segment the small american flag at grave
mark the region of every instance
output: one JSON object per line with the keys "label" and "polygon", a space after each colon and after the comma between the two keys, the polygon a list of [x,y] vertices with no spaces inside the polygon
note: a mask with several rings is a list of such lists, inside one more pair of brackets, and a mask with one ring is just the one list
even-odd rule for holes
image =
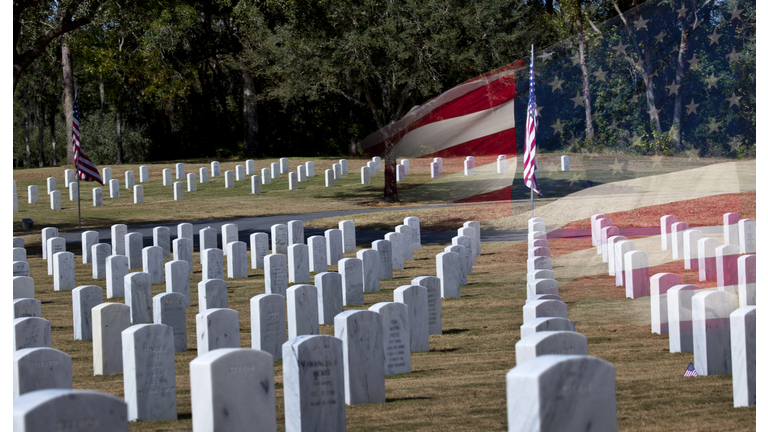
{"label": "small american flag at grave", "polygon": [[697,377],[698,375],[694,367],[692,362],[691,362],[686,370],[684,374],[684,377]]}

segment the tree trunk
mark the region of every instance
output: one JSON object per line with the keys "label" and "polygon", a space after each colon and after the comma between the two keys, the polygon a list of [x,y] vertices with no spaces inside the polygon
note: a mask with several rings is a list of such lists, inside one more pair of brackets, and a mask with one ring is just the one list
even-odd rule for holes
{"label": "tree trunk", "polygon": [[121,110],[118,108],[116,111],[116,121],[117,143],[116,141],[117,147],[117,151],[116,164],[123,164],[123,147]]}
{"label": "tree trunk", "polygon": [[589,77],[589,72],[586,63],[583,28],[581,14],[581,0],[577,1],[576,22],[578,34],[579,46],[580,65],[582,73],[583,93],[585,110],[586,130],[586,137],[589,144],[593,143],[594,132],[591,109]]}
{"label": "tree trunk", "polygon": [[[350,156],[356,156],[358,153],[358,146],[359,142],[353,131],[350,136],[349,153]],[[355,129],[354,127],[356,118],[355,114],[354,105],[351,101],[348,101],[349,109],[349,117],[351,126],[350,130],[354,131]]]}
{"label": "tree trunk", "polygon": [[682,114],[682,85],[684,74],[684,57],[686,41],[686,34],[684,28],[681,32],[681,37],[679,47],[676,71],[675,80],[676,90],[672,130],[674,137],[675,149],[678,153],[682,151],[682,136],[681,132]]}
{"label": "tree trunk", "polygon": [[250,74],[245,69],[242,73],[243,95],[243,129],[244,133],[243,142],[243,148],[241,154],[244,157],[255,157],[258,153],[258,130],[259,128],[257,115],[258,113],[258,107],[256,99],[254,82]]}
{"label": "tree trunk", "polygon": [[74,157],[72,143],[71,143],[73,119],[74,89],[72,59],[70,49],[65,36],[61,36],[62,60],[64,91],[64,101],[63,106],[65,115],[67,147],[67,164],[74,164]]}
{"label": "tree trunk", "polygon": [[42,100],[38,107],[38,113],[37,117],[38,123],[38,163],[39,167],[44,167],[44,155],[43,140],[45,125],[45,117],[44,108]]}
{"label": "tree trunk", "polygon": [[384,158],[385,166],[385,181],[384,200],[387,202],[399,202],[396,178],[396,171],[397,165],[394,151],[394,142],[387,140],[385,146],[385,154]]}
{"label": "tree trunk", "polygon": [[102,77],[99,77],[99,83],[100,103],[100,109],[103,110],[105,103],[105,92],[104,85]]}
{"label": "tree trunk", "polygon": [[51,106],[51,111],[50,132],[52,153],[52,166],[57,166],[56,143],[55,134],[56,112],[56,108],[55,104]]}
{"label": "tree trunk", "polygon": [[29,122],[30,124],[29,113],[29,108],[27,104],[25,104],[24,109],[24,121],[23,125],[25,142],[26,146],[26,164],[27,168],[31,168],[31,162],[30,139],[30,127]]}

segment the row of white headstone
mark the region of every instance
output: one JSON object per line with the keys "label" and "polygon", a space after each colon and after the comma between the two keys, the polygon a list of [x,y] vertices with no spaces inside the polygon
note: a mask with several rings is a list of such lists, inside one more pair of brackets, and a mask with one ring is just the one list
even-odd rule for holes
{"label": "row of white headstone", "polygon": [[[599,249],[603,243],[603,257],[613,249],[614,257],[608,257],[609,270],[615,273],[618,287],[620,280],[628,281],[641,272],[642,284],[648,279],[648,292],[633,293],[651,297],[651,330],[658,334],[669,334],[670,352],[694,352],[694,367],[699,375],[733,374],[734,406],[750,406],[755,404],[755,284],[756,264],[755,255],[739,256],[739,247],[735,244],[737,231],[745,241],[740,245],[742,251],[754,251],[755,223],[750,218],[739,221],[737,213],[725,213],[723,229],[726,245],[718,246],[715,238],[702,238],[702,231],[690,228],[686,222],[677,222],[675,215],[665,215],[660,219],[662,250],[672,250],[673,260],[685,259],[685,269],[699,269],[699,280],[717,280],[717,291],[703,290],[698,285],[682,284],[680,276],[674,273],[659,273],[649,277],[647,255],[640,268],[631,266],[637,262],[626,258],[636,252],[634,242],[628,241],[610,226],[610,220],[603,215],[593,215],[593,241]],[[734,294],[738,294],[740,308],[735,310]],[[625,258],[622,269],[620,257],[623,253]]]}
{"label": "row of white headstone", "polygon": [[542,218],[530,218],[528,224],[527,298],[523,310],[523,324],[521,328],[521,339],[515,344],[516,366],[506,374],[507,392],[508,431],[550,430],[617,430],[617,420],[614,366],[607,361],[588,355],[587,338],[575,331],[575,325],[567,316],[567,307],[559,295],[559,288],[553,271],[545,223]]}
{"label": "row of white headstone", "polygon": [[[131,322],[151,322],[144,316],[140,317],[136,314],[151,315],[152,306],[145,301],[126,305],[104,303],[101,288],[95,286],[77,287],[72,293],[77,335],[79,312],[94,304],[92,315],[94,336],[94,373],[116,373],[121,371],[125,374],[126,397],[129,419],[175,419],[175,390],[167,384],[148,384],[140,380],[136,382],[133,377],[147,372],[142,369],[148,365],[154,373],[158,371],[169,378],[168,383],[172,383],[175,375],[173,356],[161,355],[172,342],[178,351],[180,339],[186,340],[184,305],[184,296],[179,293],[164,293],[154,297],[155,324],[144,324],[128,327]],[[394,292],[395,302],[380,303],[370,308],[377,313],[365,311],[348,311],[334,316],[336,334],[344,347],[343,376],[336,400],[344,399],[347,404],[384,402],[383,374],[410,372],[410,356],[403,353],[429,349],[428,335],[441,333],[439,278],[427,276],[414,279],[413,285],[400,287]],[[223,303],[213,304],[215,296],[200,294],[200,313],[197,317],[199,361],[210,366],[214,359],[225,355],[226,346],[232,344],[226,355],[236,352],[253,352],[253,350],[239,349],[238,312],[226,309],[226,287],[219,291],[219,298],[223,297]],[[220,415],[222,409],[237,413],[236,421],[253,420],[246,413],[254,411],[272,413],[265,417],[266,424],[274,423],[274,395],[271,404],[255,407],[248,394],[237,394],[226,402],[224,408],[218,405],[211,409],[211,393],[214,382],[230,390],[234,382],[214,377],[207,371],[196,378],[194,361],[191,368],[194,419],[227,426],[233,417]],[[307,331],[306,324],[314,309],[318,313],[327,301],[307,301],[318,288],[310,285],[299,285],[289,288],[287,293],[289,332],[291,339],[283,345],[282,353],[300,355],[285,346],[298,343],[303,331]],[[285,307],[270,307],[268,300],[276,300],[286,303],[285,297],[273,294],[263,294],[251,300],[254,335],[253,346],[262,345],[261,336],[274,336],[275,320],[285,322],[285,316],[275,318]],[[312,399],[317,393],[300,379],[295,392],[299,400],[289,401],[289,395],[286,391],[286,418],[312,419],[319,414],[316,410],[305,409],[301,399]],[[61,382],[50,376],[40,376],[33,380],[27,376],[19,380],[29,388],[42,381]],[[105,340],[122,341],[122,359],[109,355],[121,349],[115,346],[104,347]],[[133,273],[141,285],[150,286],[150,291],[144,297],[151,295],[151,285],[148,273]],[[196,396],[209,401],[195,411]],[[249,382],[252,389],[264,379],[261,375]],[[18,324],[18,329],[28,328],[32,322],[27,320]],[[71,388],[71,359],[69,359],[69,384],[61,387]],[[327,287],[330,294],[333,278],[325,278]],[[177,332],[172,322],[181,322],[182,332]],[[349,334],[356,329],[366,329],[361,331],[368,334]],[[35,349],[28,345],[14,346],[19,349]],[[128,337],[128,330],[139,331],[135,336]],[[207,355],[214,349],[219,349],[217,356]],[[50,322],[46,331],[50,347]],[[129,303],[130,287],[126,293],[126,303]],[[67,356],[49,348],[38,348]],[[376,349],[378,340],[382,340],[381,349]],[[289,409],[297,411],[294,416],[289,416]],[[57,379],[67,375],[66,371],[57,375]],[[285,375],[286,386],[292,377]],[[123,359],[121,369],[115,366]],[[324,279],[324,274],[319,274],[316,279]],[[341,304],[333,307],[341,312]],[[335,291],[342,291],[337,282]],[[297,362],[305,363],[301,358],[295,358]],[[124,324],[122,331],[118,321]],[[268,322],[262,322],[261,315]],[[203,384],[195,384],[202,379]],[[105,337],[111,331],[111,337]]]}

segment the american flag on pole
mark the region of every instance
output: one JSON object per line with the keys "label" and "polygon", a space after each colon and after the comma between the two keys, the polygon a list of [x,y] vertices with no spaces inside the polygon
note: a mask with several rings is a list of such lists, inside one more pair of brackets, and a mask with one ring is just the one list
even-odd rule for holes
{"label": "american flag on pole", "polygon": [[698,375],[696,371],[692,362],[691,362],[686,370],[684,374],[684,377],[697,377]]}
{"label": "american flag on pole", "polygon": [[524,174],[523,176],[525,185],[541,196],[541,194],[538,189],[535,173],[536,143],[536,133],[538,125],[537,117],[535,96],[534,75],[534,52],[532,45],[529,72],[529,98],[526,121],[524,162]]}
{"label": "american flag on pole", "polygon": [[103,185],[103,182],[98,170],[93,163],[81,149],[79,135],[79,109],[78,105],[77,92],[75,92],[75,97],[73,109],[73,123],[72,127],[73,135],[73,149],[76,171],[76,175],[78,179],[86,181],[95,181]]}

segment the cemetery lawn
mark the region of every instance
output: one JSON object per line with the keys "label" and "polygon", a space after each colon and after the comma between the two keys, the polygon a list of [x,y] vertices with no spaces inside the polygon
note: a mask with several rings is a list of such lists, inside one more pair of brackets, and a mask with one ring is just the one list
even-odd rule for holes
{"label": "cemetery lawn", "polygon": [[[430,352],[412,353],[412,373],[386,377],[386,404],[347,407],[348,431],[503,431],[507,429],[505,374],[515,365],[514,345],[518,341],[525,297],[525,261],[527,257],[525,242],[483,243],[483,253],[469,278],[470,284],[461,288],[462,298],[443,300],[443,334],[430,336]],[[588,337],[590,354],[611,362],[616,368],[616,389],[619,427],[621,431],[633,430],[756,430],[756,407],[733,409],[731,376],[682,377],[693,353],[673,354],[668,353],[668,337],[651,334],[649,299],[623,299],[623,288],[613,287],[612,278],[600,276],[560,281],[563,300],[568,304],[569,316],[576,324],[576,330]],[[71,291],[54,292],[44,262],[37,251],[28,257],[32,275],[36,280],[36,296],[42,303],[43,316],[51,321],[53,346],[73,356],[74,388],[98,390],[123,398],[123,375],[93,376],[91,341],[73,341]],[[196,251],[194,272],[191,276],[192,305],[187,310],[188,352],[176,354],[177,422],[131,422],[131,431],[169,430],[187,431],[192,430],[189,371],[189,362],[196,357],[195,314],[198,309],[197,284],[201,279],[200,255]],[[365,293],[365,305],[354,309],[365,309],[378,302],[393,300],[393,290],[418,276],[435,274],[435,256],[447,245],[426,245],[414,253],[416,261],[407,261],[405,270],[396,271],[396,278],[382,281],[382,292]],[[263,270],[249,270],[249,279],[227,280],[229,307],[239,312],[241,347],[250,347],[250,298],[264,292]],[[278,430],[284,430],[282,361],[275,362],[276,397]],[[75,250],[77,285],[92,283],[104,284],[103,280],[91,282],[91,266],[82,264],[80,251]],[[154,284],[153,296],[165,291],[165,284]],[[332,325],[322,325],[320,333],[333,335]]]}

